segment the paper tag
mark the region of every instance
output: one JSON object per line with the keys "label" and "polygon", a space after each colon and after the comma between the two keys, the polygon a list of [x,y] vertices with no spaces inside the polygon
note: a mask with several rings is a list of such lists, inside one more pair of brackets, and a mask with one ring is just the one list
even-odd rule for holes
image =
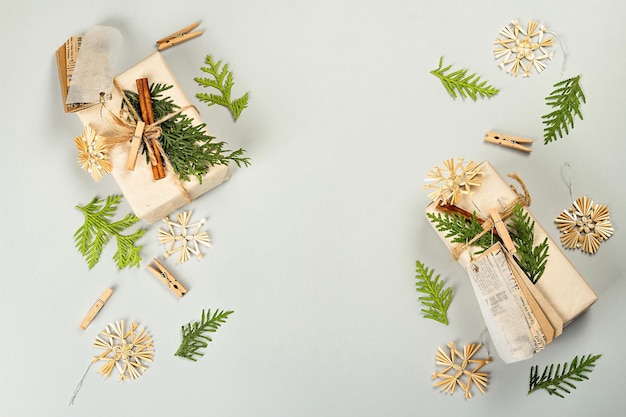
{"label": "paper tag", "polygon": [[484,319],[499,355],[506,364],[530,358],[536,352],[544,348],[546,339],[526,299],[513,275],[504,253],[502,246],[498,243],[490,248],[479,258],[472,261],[467,270]]}
{"label": "paper tag", "polygon": [[83,37],[79,52],[73,72],[66,102],[67,104],[78,103],[98,103],[102,92],[109,97],[113,84],[114,65],[121,48],[122,36],[117,29],[104,26],[95,26],[87,31]]}

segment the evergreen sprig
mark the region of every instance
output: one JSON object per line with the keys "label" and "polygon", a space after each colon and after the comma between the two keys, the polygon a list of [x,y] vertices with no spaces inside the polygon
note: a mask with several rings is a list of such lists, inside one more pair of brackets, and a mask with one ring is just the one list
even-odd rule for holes
{"label": "evergreen sprig", "polygon": [[531,219],[529,214],[518,204],[515,208],[508,225],[509,229],[509,233],[515,245],[517,252],[515,256],[517,263],[526,274],[533,284],[536,284],[544,272],[547,263],[548,251],[548,241],[547,237],[539,244],[534,247],[534,231],[535,221]]}
{"label": "evergreen sprig", "polygon": [[120,221],[110,222],[122,198],[120,195],[111,195],[102,200],[95,197],[85,206],[76,206],[85,216],[85,222],[74,234],[75,243],[76,247],[86,260],[91,270],[97,264],[104,248],[114,236],[117,244],[117,250],[113,257],[119,269],[129,266],[139,267],[141,259],[139,254],[142,246],[135,246],[136,241],[143,236],[146,230],[140,229],[129,235],[123,235],[121,232],[137,223],[139,219],[133,214],[128,214]]}
{"label": "evergreen sprig", "polygon": [[585,104],[586,100],[580,84],[580,75],[554,84],[555,90],[551,92],[549,96],[545,98],[546,104],[555,109],[551,112],[542,116],[543,122],[546,126],[544,129],[544,144],[548,143],[563,137],[563,130],[567,136],[570,127],[574,128],[574,116],[576,115],[583,121],[583,116],[580,110],[581,102]]}
{"label": "evergreen sprig", "polygon": [[205,102],[209,106],[216,104],[223,106],[229,109],[234,120],[236,121],[243,110],[247,107],[248,101],[248,94],[247,92],[241,97],[231,101],[231,91],[234,84],[232,73],[228,69],[228,64],[222,65],[221,61],[214,62],[212,55],[206,55],[205,62],[209,67],[200,67],[201,71],[209,74],[211,78],[203,78],[197,77],[193,79],[201,86],[207,88],[215,88],[220,94],[197,93],[196,96],[200,101]]}
{"label": "evergreen sprig", "polygon": [[441,81],[446,90],[454,98],[458,97],[456,91],[464,98],[469,97],[476,101],[479,95],[482,98],[489,98],[496,95],[500,90],[490,85],[485,81],[479,82],[481,78],[474,73],[468,75],[468,69],[455,70],[453,73],[445,74],[451,67],[451,65],[443,67],[443,57],[440,56],[439,67],[429,72],[438,77]]}
{"label": "evergreen sprig", "polygon": [[[206,134],[206,124],[202,123],[195,125],[190,117],[181,113],[172,118],[161,123],[162,135],[160,139],[163,149],[177,175],[184,181],[188,181],[193,175],[202,183],[202,176],[206,174],[213,165],[226,165],[232,161],[238,166],[250,164],[249,158],[244,157],[245,150],[240,149],[233,151],[225,149],[226,143],[222,141],[215,141],[216,137]],[[169,97],[163,94],[174,86],[156,83],[150,86],[154,117],[156,121],[175,112],[181,108]],[[129,91],[125,91],[130,103],[134,108],[141,115],[138,97],[136,93]]]}
{"label": "evergreen sprig", "polygon": [[424,317],[437,321],[446,325],[448,324],[447,312],[452,298],[452,289],[449,287],[443,288],[444,282],[439,279],[439,275],[433,278],[434,269],[429,270],[421,261],[416,261],[416,277],[417,281],[416,286],[417,291],[426,295],[418,297],[424,308],[420,309],[424,313]]}
{"label": "evergreen sprig", "polygon": [[[451,238],[452,243],[464,244],[470,241],[477,235],[483,231],[482,226],[478,220],[474,211],[468,220],[459,213],[451,215],[446,212],[442,217],[442,213],[427,213],[427,216],[434,225],[438,231],[447,232],[445,238]],[[492,246],[494,242],[494,236],[490,232],[480,237],[474,244],[482,249],[480,253]]]}
{"label": "evergreen sprig", "polygon": [[217,310],[212,314],[209,308],[206,313],[202,310],[202,317],[200,321],[186,324],[181,327],[182,341],[179,347],[175,353],[175,356],[182,357],[196,362],[198,356],[204,356],[200,349],[206,348],[212,340],[209,334],[215,332],[226,320],[233,311],[223,311]]}
{"label": "evergreen sprig", "polygon": [[569,365],[566,361],[561,368],[561,364],[557,364],[556,369],[554,369],[554,364],[545,367],[540,377],[537,365],[531,367],[530,371],[529,394],[540,389],[545,389],[549,394],[564,398],[564,394],[569,394],[571,389],[576,389],[574,382],[580,382],[588,379],[587,373],[590,373],[596,362],[602,355],[582,355],[580,362],[577,355]]}

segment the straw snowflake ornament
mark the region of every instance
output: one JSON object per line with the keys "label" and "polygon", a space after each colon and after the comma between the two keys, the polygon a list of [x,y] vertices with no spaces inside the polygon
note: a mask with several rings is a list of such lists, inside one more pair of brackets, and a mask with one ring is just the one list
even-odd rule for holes
{"label": "straw snowflake ornament", "polygon": [[158,229],[158,241],[162,244],[169,245],[164,255],[164,259],[175,253],[180,252],[177,263],[187,262],[193,254],[200,260],[204,257],[200,250],[200,245],[210,247],[210,238],[207,232],[199,230],[206,222],[206,218],[194,223],[189,223],[193,211],[188,211],[177,214],[178,222],[173,221],[166,217],[162,220],[167,224],[167,230]]}
{"label": "straw snowflake ornament", "polygon": [[553,41],[551,37],[545,39],[546,27],[538,25],[536,21],[529,21],[525,30],[520,25],[516,19],[499,31],[503,38],[496,38],[493,44],[497,45],[494,49],[494,54],[496,59],[501,59],[499,66],[504,69],[508,67],[507,72],[512,75],[517,76],[522,72],[522,77],[529,77],[533,68],[539,73],[545,69],[547,60],[552,60],[553,56],[551,49],[553,45]]}
{"label": "straw snowflake ornament", "polygon": [[136,323],[132,322],[127,327],[123,319],[106,326],[98,335],[94,341],[93,346],[102,350],[101,354],[94,356],[90,364],[75,390],[70,402],[71,406],[76,397],[88,372],[92,365],[98,362],[104,362],[98,372],[108,379],[115,368],[119,373],[119,381],[137,379],[146,371],[148,362],[152,362],[154,351],[151,336]]}
{"label": "straw snowflake ornament", "polygon": [[85,127],[82,135],[75,138],[75,144],[78,151],[78,162],[82,169],[90,173],[93,179],[98,182],[102,179],[103,175],[111,172],[112,166],[108,154],[110,147],[105,141],[103,136],[98,135],[94,129],[87,125]]}
{"label": "straw snowflake ornament", "polygon": [[581,196],[571,205],[569,209],[561,212],[557,217],[555,221],[561,233],[560,239],[564,247],[568,249],[580,248],[584,252],[591,254],[596,253],[602,242],[611,237],[614,233],[614,229],[610,221],[610,213],[607,205],[596,204],[586,196]]}
{"label": "straw snowflake ornament", "polygon": [[434,167],[427,174],[428,180],[433,182],[424,186],[425,190],[431,189],[435,190],[428,197],[433,201],[440,204],[455,204],[460,200],[462,195],[471,195],[471,187],[481,186],[482,180],[482,174],[480,169],[480,165],[472,161],[465,162],[464,158],[460,158],[456,161],[452,158],[443,162],[444,168]]}
{"label": "straw snowflake ornament", "polygon": [[465,345],[462,352],[458,351],[453,342],[447,344],[448,350],[446,353],[440,346],[436,356],[436,365],[443,366],[443,370],[432,374],[432,378],[437,381],[434,384],[435,387],[441,387],[441,391],[453,395],[457,385],[464,391],[466,399],[472,397],[471,389],[473,383],[484,395],[488,382],[488,374],[484,372],[478,372],[482,367],[491,362],[491,358],[480,359],[474,358],[483,345],[479,344],[473,344]]}

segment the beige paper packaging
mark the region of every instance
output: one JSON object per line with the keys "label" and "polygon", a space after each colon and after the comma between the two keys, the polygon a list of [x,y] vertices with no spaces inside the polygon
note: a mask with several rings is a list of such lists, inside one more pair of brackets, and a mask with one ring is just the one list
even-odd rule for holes
{"label": "beige paper packaging", "polygon": [[[598,298],[596,294],[565,255],[558,244],[548,236],[543,228],[526,207],[529,216],[535,221],[535,242],[540,242],[547,238],[549,247],[546,268],[544,273],[537,283],[535,287],[561,318],[565,325],[589,308]],[[481,171],[483,175],[483,181],[481,187],[475,187],[471,196],[463,195],[460,202],[455,204],[469,212],[489,213],[490,209],[494,207],[498,208],[502,207],[501,201],[507,204],[516,199],[516,194],[489,162],[485,161],[481,165]],[[445,237],[446,233],[437,231],[434,224],[427,220],[449,250],[457,244],[453,244]],[[457,260],[465,270],[471,259],[466,250]],[[426,209],[427,213],[437,212],[434,203],[430,203]]]}
{"label": "beige paper packaging", "polygon": [[[110,155],[113,167],[112,174],[127,202],[137,216],[148,223],[153,223],[163,218],[188,203],[173,173],[169,171],[164,179],[154,181],[151,168],[143,155],[139,155],[135,168],[132,172],[126,168],[130,142],[115,145]],[[132,91],[136,91],[136,79],[147,77],[150,83],[168,84],[174,86],[165,93],[172,98],[173,102],[182,108],[191,104],[172,74],[161,54],[157,52],[116,77],[115,80],[120,87]],[[210,168],[209,172],[202,177],[202,184],[193,175],[190,180],[182,183],[192,200],[212,189],[230,178],[231,173],[227,165],[217,165]],[[84,125],[90,125],[100,136],[111,137],[117,136],[114,122],[106,109],[98,105],[76,112]],[[120,93],[114,88],[111,100],[106,102],[106,106],[115,114],[120,110],[122,99]],[[193,119],[197,125],[202,122],[196,109],[192,107],[182,112]]]}

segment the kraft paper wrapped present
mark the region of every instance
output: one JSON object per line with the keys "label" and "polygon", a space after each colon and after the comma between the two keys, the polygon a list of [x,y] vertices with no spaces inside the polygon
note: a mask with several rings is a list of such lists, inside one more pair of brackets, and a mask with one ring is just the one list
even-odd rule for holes
{"label": "kraft paper wrapped present", "polygon": [[[593,290],[565,255],[559,246],[545,231],[529,210],[525,208],[531,219],[535,221],[535,243],[541,242],[547,237],[549,248],[545,272],[534,286],[553,308],[566,325],[590,307],[598,298]],[[482,185],[472,188],[472,195],[462,195],[460,202],[454,204],[468,212],[487,213],[493,208],[499,208],[514,201],[519,196],[499,174],[487,160],[480,165],[483,179]],[[452,243],[445,237],[446,233],[436,230],[435,225],[428,219],[438,235],[450,251],[458,245]],[[465,269],[472,259],[466,249],[458,258],[458,262]],[[426,213],[438,213],[434,201],[426,207]]]}
{"label": "kraft paper wrapped present", "polygon": [[[175,173],[169,171],[164,179],[154,180],[151,167],[143,155],[139,155],[134,170],[128,170],[126,166],[130,147],[130,140],[114,146],[110,154],[113,167],[112,174],[126,200],[136,215],[149,224],[160,220],[189,202],[185,191],[192,200],[212,189],[230,178],[231,174],[228,165],[215,165],[203,176],[201,182],[192,175],[189,181],[179,181]],[[161,54],[157,52],[116,77],[115,81],[121,89],[136,91],[136,79],[147,77],[150,83],[173,85],[166,93],[179,107],[184,108],[190,104]],[[84,126],[89,125],[100,135],[106,137],[114,137],[119,135],[115,122],[110,113],[99,104],[76,112]],[[116,113],[121,109],[122,97],[118,89],[113,89],[111,100],[106,102],[106,106],[112,113]],[[182,112],[194,120],[194,124],[201,124],[201,118],[195,107],[189,107]]]}

